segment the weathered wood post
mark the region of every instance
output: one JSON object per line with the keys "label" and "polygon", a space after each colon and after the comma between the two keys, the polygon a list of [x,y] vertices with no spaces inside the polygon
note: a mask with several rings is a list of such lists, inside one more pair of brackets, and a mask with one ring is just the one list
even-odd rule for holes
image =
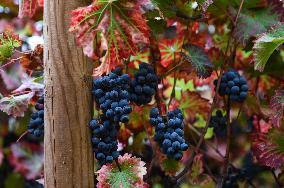
{"label": "weathered wood post", "polygon": [[91,83],[92,65],[83,54],[81,49],[75,45],[74,35],[68,32],[70,21],[70,11],[78,7],[87,5],[83,0],[44,0],[44,38],[45,42],[44,49],[44,57],[45,71],[44,75],[45,83],[45,132],[44,143],[45,155],[44,164],[45,188],[93,188],[94,184],[93,157],[91,149],[90,136],[88,127],[88,123],[91,118]]}

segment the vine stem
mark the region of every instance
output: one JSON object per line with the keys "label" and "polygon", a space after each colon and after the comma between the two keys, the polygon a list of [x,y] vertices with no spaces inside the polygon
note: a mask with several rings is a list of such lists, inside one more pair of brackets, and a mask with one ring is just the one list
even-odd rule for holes
{"label": "vine stem", "polygon": [[228,172],[228,167],[230,163],[230,153],[231,137],[232,137],[231,130],[230,119],[230,115],[231,103],[230,96],[229,94],[227,101],[226,117],[227,121],[227,131],[226,148],[226,153],[224,159],[224,165],[222,171],[222,172],[221,180],[220,185],[222,185],[217,187],[222,188],[227,174]]}
{"label": "vine stem", "polygon": [[118,164],[118,160],[115,160],[117,166],[120,172],[122,171],[119,163]]}
{"label": "vine stem", "polygon": [[[209,125],[213,110],[214,110],[218,102],[217,92],[215,92],[212,105],[210,110],[208,113],[206,124],[205,128],[202,131],[201,136],[199,140],[197,145],[191,155],[189,159],[186,163],[186,165],[182,172],[181,172],[176,176],[173,179],[173,181],[177,182],[180,179],[191,169],[195,155],[197,154],[201,146],[205,139],[205,135],[208,129]],[[221,76],[219,76],[217,84],[216,91],[218,91],[220,86],[221,80]],[[222,75],[222,74],[223,73],[219,74]]]}
{"label": "vine stem", "polygon": [[271,172],[273,176],[273,178],[274,178],[277,185],[277,187],[281,188],[281,184],[277,176],[278,175],[276,175],[274,170],[271,170]]}

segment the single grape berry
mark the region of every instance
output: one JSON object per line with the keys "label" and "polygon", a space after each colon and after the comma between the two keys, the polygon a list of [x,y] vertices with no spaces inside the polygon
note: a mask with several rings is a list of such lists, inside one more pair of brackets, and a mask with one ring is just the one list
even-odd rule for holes
{"label": "single grape berry", "polygon": [[155,127],[155,134],[154,138],[156,142],[158,142],[159,145],[163,153],[167,155],[168,158],[176,160],[180,160],[181,159],[183,155],[183,151],[187,150],[188,146],[185,142],[183,127],[184,129],[183,118],[182,112],[178,109],[173,110],[175,111],[168,112],[167,117],[168,121],[162,118],[157,108],[153,108],[150,112],[150,121],[151,125]]}
{"label": "single grape berry", "polygon": [[134,80],[131,81],[130,86],[130,100],[139,106],[147,104],[151,102],[153,96],[155,95],[157,86],[159,81],[159,79],[154,70],[152,66],[146,63],[141,63],[139,66],[139,70],[134,75]]}
{"label": "single grape berry", "polygon": [[[246,79],[242,76],[236,71],[232,70],[230,70],[222,75],[219,90],[219,95],[223,96],[226,95],[230,96],[230,100],[238,102],[243,102],[246,98],[248,94],[248,85]],[[217,86],[217,80],[214,81],[215,86]]]}
{"label": "single grape berry", "polygon": [[128,114],[133,110],[129,104],[129,94],[128,89],[129,91],[130,78],[128,74],[122,74],[121,69],[117,68],[111,73],[98,79],[93,81],[93,88],[92,92],[97,103],[99,107],[103,111],[104,115],[112,121],[117,122],[127,123],[129,120]]}
{"label": "single grape berry", "polygon": [[29,123],[28,128],[28,132],[33,135],[40,138],[43,137],[44,133],[44,98],[43,96],[39,98],[35,106],[36,112],[32,113],[30,122]]}
{"label": "single grape berry", "polygon": [[216,115],[212,116],[210,120],[209,127],[210,127],[214,128],[214,132],[216,136],[221,137],[225,137],[226,135],[226,127],[227,129],[226,121],[226,117],[222,114],[221,110],[217,110],[216,113]]}
{"label": "single grape berry", "polygon": [[103,115],[101,115],[99,120],[93,119],[89,124],[90,128],[92,132],[92,140],[91,138],[93,150],[95,152],[95,156],[101,166],[107,163],[111,163],[118,158],[119,154],[118,150],[117,152],[118,146],[117,148],[118,143],[117,141],[118,131],[117,124],[108,120],[109,118]]}

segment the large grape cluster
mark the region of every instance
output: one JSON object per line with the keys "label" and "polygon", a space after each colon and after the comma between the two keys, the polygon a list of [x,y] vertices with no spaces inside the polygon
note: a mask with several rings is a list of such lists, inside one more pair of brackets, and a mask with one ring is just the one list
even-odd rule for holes
{"label": "large grape cluster", "polygon": [[[223,74],[221,78],[221,81],[219,89],[219,94],[222,96],[226,95],[230,96],[230,100],[239,102],[243,102],[246,98],[248,94],[248,85],[246,79],[237,72],[233,70],[232,70]],[[217,80],[215,80],[214,84],[217,85]]]}
{"label": "large grape cluster", "polygon": [[113,123],[112,122],[108,120],[108,118],[103,115],[101,115],[99,120],[94,119],[90,122],[90,126],[92,133],[92,141],[93,151],[95,152],[95,156],[101,166],[107,163],[111,163],[118,158],[119,154],[118,150],[117,152],[118,146],[117,137],[118,133],[118,129],[117,124]]}
{"label": "large grape cluster", "polygon": [[30,122],[28,126],[28,132],[37,137],[43,137],[44,133],[44,98],[43,96],[39,98],[35,106],[35,107],[37,111],[33,113],[32,113]]}
{"label": "large grape cluster", "polygon": [[180,110],[176,109],[170,112],[168,112],[167,116],[165,119],[159,114],[159,110],[157,108],[153,108],[150,113],[150,122],[155,128],[155,138],[154,136],[155,141],[157,141],[160,146],[163,153],[167,155],[168,158],[176,160],[180,160],[181,159],[183,155],[183,151],[185,151],[188,147],[189,146],[185,143],[184,136],[184,130],[183,132],[184,125],[183,120],[183,116]]}
{"label": "large grape cluster", "polygon": [[215,128],[214,129],[214,133],[217,135],[215,136],[224,137],[226,134],[226,127],[227,129],[226,122],[226,117],[222,114],[221,110],[217,110],[216,113],[216,115],[212,116],[210,120],[209,127]]}
{"label": "large grape cluster", "polygon": [[157,86],[159,81],[158,82],[159,79],[154,70],[152,66],[146,63],[141,63],[139,66],[139,70],[134,75],[134,80],[131,81],[130,86],[130,94],[131,92],[130,99],[131,101],[140,106],[140,105],[144,105],[150,103],[156,91]]}
{"label": "large grape cluster", "polygon": [[129,104],[129,94],[128,89],[129,91],[130,78],[128,74],[122,74],[121,69],[116,69],[111,73],[98,79],[93,81],[93,88],[92,92],[99,107],[102,110],[106,117],[115,122],[121,122],[126,123],[130,120],[128,114],[133,110]]}

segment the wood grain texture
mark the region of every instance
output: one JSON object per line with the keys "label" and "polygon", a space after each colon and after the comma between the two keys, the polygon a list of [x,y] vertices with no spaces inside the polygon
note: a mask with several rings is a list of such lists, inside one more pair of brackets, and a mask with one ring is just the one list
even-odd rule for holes
{"label": "wood grain texture", "polygon": [[90,140],[90,134],[88,124],[91,118],[92,101],[91,96],[91,85],[92,65],[83,54],[81,49],[76,46],[75,42],[74,35],[68,32],[70,21],[70,11],[78,7],[87,5],[84,0],[45,0],[44,3],[44,57],[45,71],[44,75],[45,83],[45,132],[44,143],[45,155],[44,164],[45,188],[94,188],[94,180],[93,157]]}

